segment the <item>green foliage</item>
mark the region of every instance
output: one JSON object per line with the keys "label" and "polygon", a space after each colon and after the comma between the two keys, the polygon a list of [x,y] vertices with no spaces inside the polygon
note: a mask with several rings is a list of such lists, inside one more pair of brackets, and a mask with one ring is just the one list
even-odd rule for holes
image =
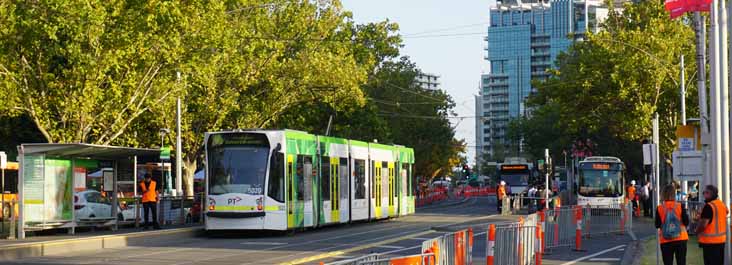
{"label": "green foliage", "polygon": [[452,99],[445,92],[428,90],[419,87],[415,80],[420,71],[414,63],[404,57],[397,61],[384,61],[362,88],[368,100],[363,107],[352,105],[347,109],[335,109],[317,100],[308,104],[303,104],[286,111],[276,127],[297,128],[316,133],[324,134],[328,123],[329,117],[333,116],[331,135],[353,139],[359,139],[367,141],[377,140],[381,143],[394,143],[415,148],[415,176],[422,176],[427,179],[450,174],[453,167],[460,164],[460,155],[465,149],[465,143],[454,139],[454,131],[447,118],[454,106]]}
{"label": "green foliage", "polygon": [[53,1],[5,1],[0,4],[0,24],[4,25],[0,33],[0,81],[2,93],[11,113],[28,115],[48,142],[84,142],[108,144],[124,133],[133,121],[153,105],[161,103],[177,91],[171,87],[166,67],[180,51],[175,19],[183,16],[171,2],[149,2],[129,3],[125,1]]}
{"label": "green foliage", "polygon": [[[424,159],[421,173],[433,175],[445,168],[462,145],[453,139],[454,133],[446,118],[453,103],[445,93],[424,91],[414,85],[415,65],[407,61],[391,62],[400,55],[401,39],[396,33],[398,26],[388,21],[358,25],[336,0],[314,1],[269,0],[191,1],[83,1],[74,0],[22,1],[0,1],[0,78],[0,117],[4,119],[1,128],[18,122],[32,123],[47,142],[80,142],[150,147],[159,145],[159,128],[175,128],[176,97],[182,101],[182,131],[185,184],[191,192],[192,177],[202,157],[204,132],[238,128],[293,128],[322,133],[329,116],[335,114],[334,135],[417,146],[417,161]],[[410,102],[431,97],[434,103],[393,108],[386,113],[383,106],[372,101],[371,97],[392,100],[415,97]],[[425,122],[405,122],[411,118],[383,116],[402,113],[405,109],[412,115],[430,117]],[[429,146],[429,139],[440,139],[442,145]],[[176,134],[171,133],[163,144],[171,145]],[[419,136],[411,131],[431,129]],[[405,89],[399,92],[386,84]]]}
{"label": "green foliage", "polygon": [[[544,148],[549,147],[554,155],[561,155],[562,150],[568,150],[575,141],[589,139],[596,144],[595,155],[616,155],[639,166],[640,142],[651,136],[651,122],[654,112],[660,114],[661,148],[664,153],[669,154],[674,144],[674,132],[678,119],[679,99],[679,58],[682,53],[686,57],[687,102],[696,102],[694,47],[694,34],[691,28],[680,20],[671,21],[661,2],[652,1],[626,5],[622,13],[611,12],[601,32],[588,35],[585,41],[575,43],[566,53],[559,56],[557,60],[558,67],[548,81],[535,83],[537,90],[527,104],[535,109],[530,118],[517,122],[517,128],[523,135],[529,150],[534,156],[540,155]],[[687,104],[689,118],[698,113],[693,104]]]}

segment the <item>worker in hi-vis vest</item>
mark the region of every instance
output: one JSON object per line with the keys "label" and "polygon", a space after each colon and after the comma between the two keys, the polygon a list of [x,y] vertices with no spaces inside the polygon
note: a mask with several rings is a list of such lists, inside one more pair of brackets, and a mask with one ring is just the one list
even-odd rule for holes
{"label": "worker in hi-vis vest", "polygon": [[718,197],[718,188],[712,185],[708,185],[703,192],[703,195],[706,203],[701,213],[696,232],[697,232],[699,245],[703,251],[704,265],[720,265],[724,264],[724,252],[725,244],[727,240],[726,235],[727,225],[726,217],[728,213],[728,209],[722,201]]}
{"label": "worker in hi-vis vest", "polygon": [[157,190],[156,181],[152,180],[151,173],[148,172],[145,176],[144,180],[140,184],[140,189],[142,192],[142,202],[144,210],[144,229],[148,229],[150,225],[149,217],[152,212],[152,222],[154,229],[160,229],[157,218],[157,205],[158,195]]}
{"label": "worker in hi-vis vest", "polygon": [[497,211],[500,213],[502,210],[502,202],[505,197],[506,199],[507,194],[506,189],[506,185],[505,181],[500,181],[500,183],[498,187],[496,192],[497,200]]}

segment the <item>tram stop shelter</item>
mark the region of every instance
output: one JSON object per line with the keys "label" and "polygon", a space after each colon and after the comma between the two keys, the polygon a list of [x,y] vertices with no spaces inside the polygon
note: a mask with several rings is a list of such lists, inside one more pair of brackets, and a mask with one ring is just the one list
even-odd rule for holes
{"label": "tram stop shelter", "polygon": [[66,228],[70,234],[76,233],[74,228],[84,226],[111,226],[115,231],[121,223],[138,221],[141,207],[136,203],[137,193],[136,182],[138,178],[138,158],[152,159],[159,156],[160,150],[76,143],[72,144],[23,144],[18,147],[19,171],[18,192],[19,208],[17,223],[18,238],[25,238],[25,232],[49,229]]}

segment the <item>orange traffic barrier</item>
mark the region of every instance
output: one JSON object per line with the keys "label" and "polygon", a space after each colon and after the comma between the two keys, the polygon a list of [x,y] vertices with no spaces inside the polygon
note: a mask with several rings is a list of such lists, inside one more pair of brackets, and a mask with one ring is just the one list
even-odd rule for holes
{"label": "orange traffic barrier", "polygon": [[544,227],[546,219],[545,212],[544,210],[538,212],[539,218],[540,218],[539,227],[540,228],[538,236],[542,239],[541,242],[540,246],[541,248],[541,253],[544,253],[546,246],[546,244],[544,240],[543,240],[545,236],[544,233]]}
{"label": "orange traffic barrier", "polygon": [[576,231],[575,238],[576,242],[575,247],[575,251],[580,251],[582,250],[581,246],[582,234],[582,207],[577,205],[574,207],[575,211],[575,215]]}
{"label": "orange traffic barrier", "polygon": [[554,239],[553,237],[554,242],[554,246],[560,245],[559,244],[559,221],[558,223],[560,213],[560,209],[559,207],[555,207],[554,215],[555,214],[554,219],[555,217],[554,226]]}
{"label": "orange traffic barrier", "polygon": [[627,208],[627,204],[622,204],[621,206],[622,216],[620,219],[620,232],[622,233],[626,232],[624,230],[625,226],[626,218],[628,218]]}
{"label": "orange traffic barrier", "polygon": [[[524,264],[523,259],[524,253],[523,247],[523,243],[521,239],[521,237],[517,237],[518,245],[518,252],[517,250],[519,264]],[[524,223],[523,217],[519,217],[518,226],[518,231],[521,231],[521,229]]]}
{"label": "orange traffic barrier", "polygon": [[486,261],[487,259],[487,265],[494,265],[494,252],[495,246],[496,228],[495,224],[490,224],[489,227],[487,239],[487,256]]}
{"label": "orange traffic barrier", "polygon": [[536,240],[535,245],[535,265],[541,265],[542,257],[542,245],[543,239],[541,226],[536,226],[536,231],[535,236]]}

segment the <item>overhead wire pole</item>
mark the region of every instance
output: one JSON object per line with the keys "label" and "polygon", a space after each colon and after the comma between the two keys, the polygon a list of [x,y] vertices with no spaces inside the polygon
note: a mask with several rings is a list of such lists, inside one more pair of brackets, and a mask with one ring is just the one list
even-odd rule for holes
{"label": "overhead wire pole", "polygon": [[[730,168],[730,152],[729,148],[730,144],[729,125],[729,71],[728,28],[727,13],[726,2],[723,0],[719,2],[719,21],[718,25],[720,36],[720,48],[721,52],[719,55],[721,64],[719,69],[720,73],[719,77],[720,91],[721,98],[720,102],[722,134],[722,185],[722,201],[728,206],[730,202],[729,186]],[[732,244],[725,244],[724,256],[728,265],[732,260]],[[731,239],[730,232],[730,228],[726,229],[727,240]],[[727,211],[726,221],[729,225],[729,211]]]}
{"label": "overhead wire pole", "polygon": [[[659,147],[660,149],[659,142],[659,117],[658,113],[655,113],[652,123],[652,164],[652,168],[654,191],[653,208],[656,209],[660,203],[659,198],[660,179],[659,160]],[[659,265],[660,263],[660,243],[659,233],[655,233],[656,237],[656,264]],[[654,214],[658,211],[652,211]]]}
{"label": "overhead wire pole", "polygon": [[698,100],[700,119],[700,130],[702,146],[702,150],[704,154],[705,160],[703,171],[704,173],[699,187],[703,187],[711,183],[709,176],[709,160],[707,157],[707,151],[709,143],[708,111],[706,79],[706,35],[705,18],[702,17],[700,11],[694,12],[696,35],[696,50],[697,76]]}
{"label": "overhead wire pole", "polygon": [[[710,10],[710,30],[711,38],[709,42],[710,60],[710,94],[711,102],[710,113],[711,123],[710,125],[712,145],[711,150],[711,168],[712,184],[720,188],[718,189],[723,191],[723,163],[722,144],[721,97],[720,68],[721,53],[720,52],[720,33],[719,29],[720,23],[719,15],[720,0],[713,0]],[[726,257],[727,249],[725,246],[725,259]]]}

